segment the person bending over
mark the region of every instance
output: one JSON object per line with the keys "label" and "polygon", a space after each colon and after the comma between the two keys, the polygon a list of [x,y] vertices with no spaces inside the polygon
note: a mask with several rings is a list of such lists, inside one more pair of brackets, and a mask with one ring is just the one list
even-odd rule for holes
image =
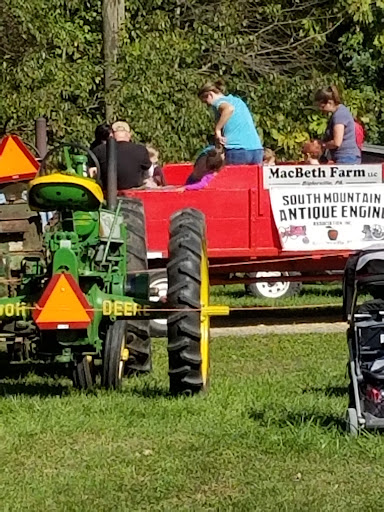
{"label": "person bending over", "polygon": [[226,154],[226,161],[227,165],[251,164],[257,164],[262,162],[263,158],[263,148],[250,111],[242,99],[233,95],[225,95],[223,83],[220,80],[214,83],[208,82],[199,90],[198,95],[201,101],[213,109],[216,123],[215,128],[215,137],[217,142],[225,146]]}
{"label": "person bending over", "polygon": [[[123,121],[116,121],[112,126],[113,136],[117,142],[116,146],[117,166],[117,181],[118,191],[123,191],[128,189],[140,187],[143,185],[146,173],[151,166],[148,151],[144,145],[133,143],[131,140],[131,131],[127,122]],[[94,153],[98,160],[100,165],[100,176],[103,188],[107,189],[107,144],[102,144],[94,149]]]}

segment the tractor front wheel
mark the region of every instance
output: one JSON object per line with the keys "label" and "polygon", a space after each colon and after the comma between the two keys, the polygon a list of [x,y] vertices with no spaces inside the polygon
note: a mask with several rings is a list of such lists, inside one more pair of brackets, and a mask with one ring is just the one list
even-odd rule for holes
{"label": "tractor front wheel", "polygon": [[127,328],[125,320],[117,320],[108,327],[104,345],[102,371],[102,386],[108,389],[121,389],[122,381],[125,371],[125,367],[127,363],[129,352],[127,344]]}
{"label": "tractor front wheel", "polygon": [[81,390],[86,390],[92,388],[95,382],[95,375],[92,357],[87,355],[79,356],[74,365],[73,372],[73,383],[75,387]]}
{"label": "tractor front wheel", "polygon": [[169,248],[169,262],[167,266],[168,280],[168,301],[170,308],[176,309],[168,316],[168,346],[170,389],[172,394],[188,393],[190,394],[206,390],[208,386],[209,374],[209,316],[204,313],[204,308],[209,304],[209,280],[205,233],[205,220],[203,214],[197,210],[191,209],[186,209],[178,212],[171,217]]}

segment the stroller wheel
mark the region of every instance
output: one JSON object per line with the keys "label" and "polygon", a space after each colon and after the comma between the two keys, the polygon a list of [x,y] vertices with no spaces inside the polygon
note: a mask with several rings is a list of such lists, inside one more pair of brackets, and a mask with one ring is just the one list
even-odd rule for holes
{"label": "stroller wheel", "polygon": [[359,431],[359,425],[358,421],[357,412],[355,408],[348,408],[346,420],[346,430],[349,434],[351,437],[355,437],[358,435]]}

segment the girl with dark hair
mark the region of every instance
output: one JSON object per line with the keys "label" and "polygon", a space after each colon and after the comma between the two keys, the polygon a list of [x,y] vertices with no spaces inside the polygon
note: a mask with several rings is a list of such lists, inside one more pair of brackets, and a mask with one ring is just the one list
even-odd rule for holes
{"label": "girl with dark hair", "polygon": [[217,143],[225,146],[226,160],[227,165],[250,164],[257,164],[262,162],[263,158],[263,148],[250,111],[242,99],[236,96],[224,94],[224,86],[222,81],[212,82],[207,83],[198,91],[198,96],[201,101],[213,109],[216,123],[215,128],[215,138]]}
{"label": "girl with dark hair", "polygon": [[112,129],[110,125],[105,123],[98,125],[95,130],[95,139],[92,143],[90,147],[91,151],[92,150],[96,147],[104,143],[111,137],[112,133]]}
{"label": "girl with dark hair", "polygon": [[315,95],[315,101],[320,111],[327,114],[331,114],[323,140],[323,149],[329,150],[333,161],[338,164],[357,164],[361,162],[361,154],[356,142],[355,121],[350,111],[341,101],[338,89],[334,86],[318,90]]}
{"label": "girl with dark hair", "polygon": [[[211,149],[206,154],[205,158],[201,160],[200,164],[194,168],[193,174],[189,177],[185,186],[177,189],[178,191],[199,190],[204,189],[212,180],[222,168],[225,164],[224,150],[220,147]],[[191,176],[193,176],[193,180],[190,180]]]}

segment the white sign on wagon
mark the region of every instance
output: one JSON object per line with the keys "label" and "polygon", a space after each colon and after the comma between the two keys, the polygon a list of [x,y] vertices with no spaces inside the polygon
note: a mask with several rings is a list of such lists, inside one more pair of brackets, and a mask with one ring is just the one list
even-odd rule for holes
{"label": "white sign on wagon", "polygon": [[341,185],[359,183],[382,183],[382,165],[378,164],[338,165],[334,164],[320,165],[304,165],[283,165],[263,166],[263,181],[265,189],[275,186],[289,185],[290,186],[299,186],[320,185],[324,186],[333,185]]}
{"label": "white sign on wagon", "polygon": [[352,250],[364,248],[374,243],[382,241],[384,247],[384,184],[377,185],[355,185],[320,187],[304,186],[294,189],[290,187],[274,187],[270,189],[270,195],[273,214],[276,226],[279,232],[283,250],[294,251],[345,249]]}

